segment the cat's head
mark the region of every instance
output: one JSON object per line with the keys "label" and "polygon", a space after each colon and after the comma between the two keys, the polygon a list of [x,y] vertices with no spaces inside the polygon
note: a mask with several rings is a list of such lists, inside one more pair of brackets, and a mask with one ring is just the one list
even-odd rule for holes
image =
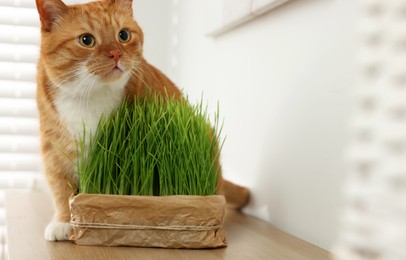
{"label": "cat's head", "polygon": [[75,85],[84,84],[126,82],[142,58],[143,33],[133,18],[132,5],[132,0],[102,0],[80,5],[67,6],[60,0],[36,0],[37,7],[41,21],[41,33],[42,37],[41,54],[47,74],[52,82],[57,86],[68,86],[72,81]]}

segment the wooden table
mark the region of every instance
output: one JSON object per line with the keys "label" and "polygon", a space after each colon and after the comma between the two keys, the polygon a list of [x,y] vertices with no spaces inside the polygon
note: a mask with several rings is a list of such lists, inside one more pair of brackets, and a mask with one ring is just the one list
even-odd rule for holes
{"label": "wooden table", "polygon": [[44,229],[51,218],[53,211],[51,200],[47,193],[14,191],[6,193],[6,218],[9,258],[11,260],[43,260],[50,259],[54,260],[65,259],[101,260],[106,259],[122,260],[135,259],[173,259],[180,260],[185,259],[189,260],[228,259],[236,260],[241,259],[299,260],[306,259],[316,260],[321,259],[330,259],[330,255],[327,251],[285,233],[261,221],[234,211],[227,211],[225,225],[228,237],[228,248],[201,250],[159,249],[119,247],[101,247],[79,246],[69,242],[49,242],[44,239]]}

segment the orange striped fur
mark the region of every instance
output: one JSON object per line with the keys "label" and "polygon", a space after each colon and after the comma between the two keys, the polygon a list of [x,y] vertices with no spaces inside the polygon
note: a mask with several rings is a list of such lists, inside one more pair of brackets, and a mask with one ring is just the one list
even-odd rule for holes
{"label": "orange striped fur", "polygon": [[[85,120],[88,133],[93,131],[102,114],[110,114],[120,103],[125,96],[143,95],[147,87],[158,93],[166,92],[181,98],[181,92],[164,74],[146,62],[143,56],[143,32],[133,18],[131,0],[103,0],[81,5],[66,6],[61,0],[36,0],[37,6],[41,21],[41,55],[38,63],[37,88],[37,100],[40,117],[41,146],[46,175],[53,197],[56,211],[54,220],[48,227],[45,235],[48,240],[65,240],[70,229],[69,223],[70,215],[68,200],[74,189],[69,184],[75,183],[76,177],[73,161],[75,156],[75,143]],[[248,190],[225,181],[220,178],[218,193],[225,193],[227,201],[241,208],[248,200]],[[94,45],[89,47],[82,45],[79,38],[86,34],[91,34],[95,40]],[[124,28],[130,35],[128,42],[120,42],[119,34]]]}

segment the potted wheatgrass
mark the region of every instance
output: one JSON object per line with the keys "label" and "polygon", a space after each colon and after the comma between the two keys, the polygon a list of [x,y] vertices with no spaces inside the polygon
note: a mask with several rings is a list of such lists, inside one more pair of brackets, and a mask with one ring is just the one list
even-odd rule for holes
{"label": "potted wheatgrass", "polygon": [[215,195],[219,171],[218,161],[222,143],[219,144],[221,128],[219,121],[218,109],[214,119],[214,128],[210,126],[208,114],[201,101],[196,105],[191,105],[188,101],[180,100],[170,97],[149,94],[143,97],[135,97],[133,102],[125,102],[110,116],[100,121],[95,134],[86,141],[84,134],[78,145],[77,171],[79,180],[78,193],[70,200],[72,232],[70,239],[82,245],[132,246],[178,248],[210,248],[226,246],[226,237],[222,226],[225,212],[225,200],[223,196]]}

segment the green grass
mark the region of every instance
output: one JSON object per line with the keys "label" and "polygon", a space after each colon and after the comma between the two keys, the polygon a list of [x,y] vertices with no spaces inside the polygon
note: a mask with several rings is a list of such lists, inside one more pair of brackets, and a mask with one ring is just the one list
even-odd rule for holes
{"label": "green grass", "polygon": [[77,147],[79,156],[76,163],[79,180],[79,193],[92,194],[141,195],[157,196],[178,195],[211,195],[215,194],[219,169],[217,163],[223,142],[219,143],[221,130],[218,109],[214,117],[214,128],[210,126],[210,118],[201,100],[198,105],[190,105],[188,101],[182,101],[169,97],[164,97],[150,94],[142,98],[135,98],[134,102],[125,101],[117,111],[106,119],[100,121],[96,132],[89,140],[85,140],[86,132]]}

